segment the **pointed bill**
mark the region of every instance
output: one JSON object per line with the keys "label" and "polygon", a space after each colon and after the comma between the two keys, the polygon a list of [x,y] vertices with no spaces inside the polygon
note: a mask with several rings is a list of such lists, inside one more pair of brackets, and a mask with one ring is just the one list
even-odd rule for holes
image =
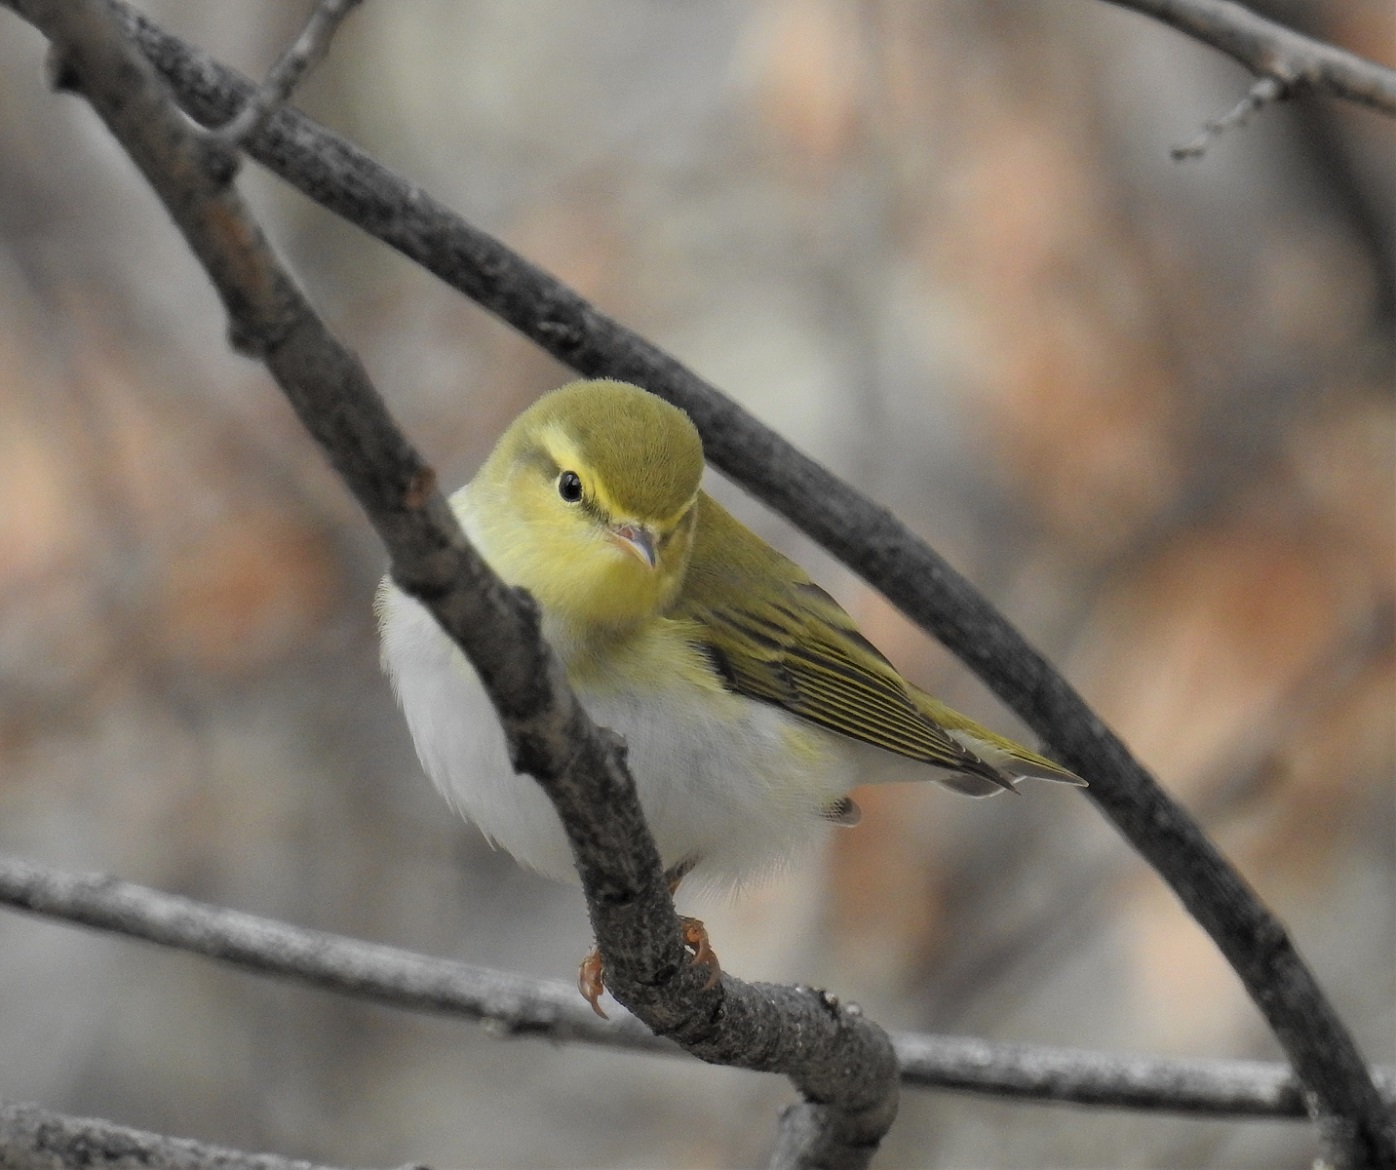
{"label": "pointed bill", "polygon": [[610,526],[609,533],[612,541],[641,560],[650,570],[655,568],[657,558],[654,535],[645,527],[632,524],[618,524]]}

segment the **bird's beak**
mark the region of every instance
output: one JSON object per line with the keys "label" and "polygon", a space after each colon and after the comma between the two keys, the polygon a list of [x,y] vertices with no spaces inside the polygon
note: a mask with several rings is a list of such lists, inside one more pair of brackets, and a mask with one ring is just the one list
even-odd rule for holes
{"label": "bird's beak", "polygon": [[610,527],[609,532],[611,539],[618,545],[637,557],[650,569],[654,569],[656,564],[655,536],[645,527],[631,524],[618,524]]}

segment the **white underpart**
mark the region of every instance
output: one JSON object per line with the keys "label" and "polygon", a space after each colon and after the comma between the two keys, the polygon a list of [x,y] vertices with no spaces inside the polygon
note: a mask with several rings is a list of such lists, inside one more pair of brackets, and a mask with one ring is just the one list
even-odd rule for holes
{"label": "white underpart", "polygon": [[[733,698],[721,718],[693,700],[691,691],[676,680],[673,688],[652,688],[639,695],[578,694],[593,720],[624,735],[640,800],[666,869],[694,860],[692,884],[728,887],[769,874],[821,839],[829,824],[821,811],[848,791],[854,780],[854,754],[840,738],[821,732],[774,706]],[[454,807],[521,863],[559,881],[577,881],[572,859],[557,813],[532,777],[513,772],[499,722],[472,667],[419,604],[387,584],[382,604],[382,660],[398,695],[424,770]],[[789,734],[798,729],[805,750],[795,749]]]}

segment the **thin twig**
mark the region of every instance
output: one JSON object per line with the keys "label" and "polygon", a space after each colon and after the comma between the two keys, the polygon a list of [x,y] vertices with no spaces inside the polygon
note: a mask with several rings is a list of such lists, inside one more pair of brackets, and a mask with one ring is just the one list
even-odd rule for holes
{"label": "thin twig", "polygon": [[197,954],[249,970],[420,1012],[440,1013],[483,1023],[491,1033],[503,1036],[536,1036],[555,1042],[569,1041],[648,1052],[678,1052],[631,1016],[609,1022],[599,1018],[571,986],[519,976],[292,925],[188,899],[99,874],[71,873],[0,854],[0,903],[29,912]]}
{"label": "thin twig", "polygon": [[801,1092],[818,1141],[801,1152],[808,1165],[865,1167],[896,1115],[898,1083],[895,1055],[886,1034],[859,1012],[802,989],[749,984],[728,976],[710,987],[706,972],[689,964],[656,847],[646,826],[618,737],[595,727],[569,687],[559,662],[540,635],[537,608],[525,594],[505,587],[465,539],[430,470],[399,431],[356,357],[331,334],[283,268],[201,136],[193,131],[148,63],[117,25],[111,0],[4,0],[50,37],[64,84],[82,92],[155,190],[225,303],[236,345],[262,361],[365,511],[390,552],[393,580],[425,606],[471,660],[496,708],[517,770],[531,773],[553,803],[569,840],[612,993],[653,1029],[708,1062],[787,1074]]}
{"label": "thin twig", "polygon": [[1266,76],[1257,80],[1243,98],[1231,109],[1222,115],[1205,123],[1202,131],[1191,142],[1171,148],[1170,155],[1175,160],[1180,161],[1202,157],[1213,140],[1230,129],[1241,127],[1264,106],[1283,97],[1285,92],[1284,85],[1274,77]]}
{"label": "thin twig", "polygon": [[1288,90],[1304,87],[1396,116],[1396,70],[1301,34],[1228,0],[1107,0],[1161,22],[1232,57],[1258,77],[1272,77]]}
{"label": "thin twig", "polygon": [[[1346,1170],[1396,1166],[1396,1130],[1353,1039],[1280,923],[1180,805],[1176,804],[1070,685],[967,581],[886,509],[869,501],[653,344],[617,323],[570,289],[340,138],[292,110],[284,109],[247,145],[250,154],[298,189],[428,269],[585,376],[612,376],[637,383],[684,408],[700,429],[709,461],[821,543],[955,654],[1092,785],[1086,795],[1169,885],[1232,965],[1304,1082],[1332,1162]],[[251,84],[114,0],[120,19],[174,88],[191,116],[215,124],[243,102]]]}
{"label": "thin twig", "polygon": [[300,35],[271,68],[251,98],[229,122],[206,132],[210,139],[227,150],[238,150],[247,139],[260,131],[270,117],[287,102],[297,85],[323,59],[340,24],[363,0],[318,0]]}
{"label": "thin twig", "polygon": [[[1179,1059],[999,1042],[969,1037],[894,1034],[904,1085],[957,1089],[1046,1102],[1214,1116],[1302,1119],[1307,1116],[1302,1087],[1285,1064],[1245,1060]],[[1371,1069],[1387,1108],[1396,1108],[1396,1067],[1382,1066]]]}
{"label": "thin twig", "polygon": [[[305,928],[204,903],[100,875],[73,873],[0,854],[0,903],[27,912],[209,957],[244,969],[412,1011],[450,1016],[481,1023],[497,1037],[533,1037],[666,1055],[682,1051],[629,1017],[602,1022],[567,984],[533,979]],[[1184,1060],[1015,1044],[965,1037],[903,1033],[892,1037],[905,1086],[962,1090],[992,1096],[1196,1115],[1302,1119],[1306,1116],[1298,1083],[1287,1065],[1254,1061]],[[1396,1068],[1376,1069],[1386,1103],[1396,1107]]]}

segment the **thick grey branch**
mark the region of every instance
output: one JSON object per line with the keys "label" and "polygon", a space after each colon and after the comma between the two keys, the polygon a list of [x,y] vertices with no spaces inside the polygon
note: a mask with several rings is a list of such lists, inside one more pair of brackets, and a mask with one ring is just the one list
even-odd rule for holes
{"label": "thick grey branch", "polygon": [[[71,873],[0,854],[0,903],[29,912],[205,956],[249,970],[396,1007],[481,1022],[495,1035],[538,1037],[660,1054],[677,1054],[680,1050],[631,1018],[602,1022],[568,985],[504,973],[292,925],[202,903],[100,875]],[[964,1037],[904,1034],[893,1037],[903,1084],[1041,1101],[1208,1115],[1301,1119],[1306,1116],[1298,1083],[1285,1064],[1250,1061],[1181,1060],[1003,1043]],[[1396,1069],[1376,1070],[1386,1104],[1396,1107]],[[805,1119],[792,1116],[785,1124],[800,1127]]]}
{"label": "thick grey branch", "polygon": [[555,806],[569,838],[613,994],[659,1034],[669,1036],[704,1061],[788,1074],[821,1118],[822,1146],[806,1151],[811,1160],[832,1165],[865,1166],[896,1114],[896,1058],[886,1033],[853,1010],[835,1009],[806,990],[747,984],[729,977],[708,988],[705,972],[688,964],[656,848],[646,827],[617,736],[596,729],[568,686],[558,661],[542,639],[533,602],[503,585],[464,538],[428,467],[400,434],[356,357],[333,336],[283,269],[202,137],[189,125],[142,54],[123,37],[108,0],[5,0],[53,41],[60,80],[86,97],[156,191],[226,304],[237,345],[263,361],[367,514],[390,552],[393,580],[424,603],[471,660],[497,709],[518,769],[534,775]]}
{"label": "thick grey branch", "polygon": [[107,1121],[66,1116],[33,1105],[0,1101],[0,1170],[72,1170],[75,1166],[91,1170],[328,1170],[315,1164],[268,1154],[253,1154],[119,1126]]}
{"label": "thick grey branch", "polygon": [[1227,0],[1107,0],[1115,4],[1153,18],[1232,57],[1259,78],[1271,77],[1288,91],[1305,88],[1358,103],[1396,116],[1396,70],[1305,36]]}
{"label": "thick grey branch", "polygon": [[[637,383],[686,409],[700,430],[711,462],[823,544],[959,657],[1078,772],[1090,780],[1089,798],[1166,881],[1233,966],[1302,1078],[1335,1164],[1354,1170],[1396,1165],[1396,1131],[1353,1039],[1280,924],[1181,806],[1177,806],[1080,696],[968,582],[887,510],[861,496],[664,352],[601,313],[584,299],[338,137],[291,110],[282,110],[248,146],[249,153],[300,190],[429,269],[584,375],[617,377]],[[120,17],[196,120],[217,125],[246,100],[251,84],[118,3]]]}

